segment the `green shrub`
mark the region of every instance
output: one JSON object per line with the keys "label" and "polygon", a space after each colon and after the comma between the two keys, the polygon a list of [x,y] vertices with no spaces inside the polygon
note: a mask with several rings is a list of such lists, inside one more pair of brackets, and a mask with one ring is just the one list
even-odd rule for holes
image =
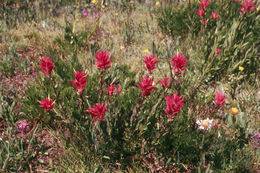
{"label": "green shrub", "polygon": [[[232,152],[236,152],[237,150],[250,151],[246,145],[248,138],[234,138],[230,139],[223,136],[223,132],[216,130],[202,132],[198,130],[195,123],[197,118],[191,115],[188,111],[193,104],[186,101],[182,110],[172,121],[169,121],[164,111],[165,107],[165,97],[170,94],[177,93],[184,93],[185,100],[189,98],[189,92],[193,86],[192,82],[188,79],[180,77],[176,79],[182,83],[180,87],[176,81],[171,89],[165,90],[158,85],[157,90],[149,96],[143,97],[135,81],[136,73],[130,71],[128,67],[124,65],[113,64],[111,69],[104,71],[95,71],[88,73],[87,80],[87,85],[82,94],[77,94],[72,84],[69,80],[73,80],[73,69],[80,71],[84,69],[74,57],[69,61],[65,61],[56,56],[54,49],[49,55],[54,63],[55,67],[49,77],[39,74],[36,83],[31,86],[26,92],[26,96],[23,100],[23,106],[22,111],[27,116],[50,127],[58,130],[55,124],[58,123],[67,129],[72,136],[71,140],[67,140],[67,145],[72,145],[77,147],[78,152],[84,152],[88,151],[88,157],[96,159],[100,159],[105,163],[111,163],[120,162],[121,168],[125,169],[130,164],[134,162],[141,165],[143,161],[137,158],[144,158],[152,152],[156,152],[159,156],[165,160],[164,167],[170,169],[173,163],[176,163],[175,168],[184,171],[186,165],[195,169],[204,164],[202,161],[203,156],[212,162],[211,169],[219,169],[230,170],[239,169],[236,167],[229,168],[228,163],[234,162],[238,159],[240,165],[248,165],[251,158],[250,153],[247,160],[240,162],[241,154],[233,157]],[[105,103],[106,108],[108,109],[105,115],[105,121],[93,122],[93,117],[86,111],[96,103]],[[38,101],[46,98],[47,96],[55,100],[54,111],[44,111],[40,106]],[[123,89],[121,93],[110,96],[107,93],[108,86],[112,84]],[[217,147],[231,151],[229,155],[216,154]],[[218,140],[218,133],[222,133],[222,138],[228,142],[221,142],[216,146],[211,140]],[[83,71],[90,72],[90,68]],[[227,160],[223,163],[218,160]]]}

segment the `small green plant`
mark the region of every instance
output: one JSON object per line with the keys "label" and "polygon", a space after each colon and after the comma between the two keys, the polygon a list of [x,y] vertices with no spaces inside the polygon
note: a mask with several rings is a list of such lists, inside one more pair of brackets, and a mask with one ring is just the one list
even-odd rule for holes
{"label": "small green plant", "polygon": [[32,129],[31,134],[25,134],[24,128],[19,127],[16,122],[18,117],[14,110],[16,103],[8,101],[5,96],[0,93],[0,102],[1,100],[0,109],[0,123],[6,122],[7,126],[2,133],[0,137],[0,171],[3,172],[27,171],[30,171],[29,166],[31,162],[35,157],[31,148],[34,144],[34,136],[38,128]]}

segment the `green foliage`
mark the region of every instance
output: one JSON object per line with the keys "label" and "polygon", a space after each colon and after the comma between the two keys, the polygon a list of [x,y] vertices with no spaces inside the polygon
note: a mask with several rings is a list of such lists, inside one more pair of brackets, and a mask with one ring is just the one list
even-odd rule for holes
{"label": "green foliage", "polygon": [[0,20],[5,23],[8,28],[18,27],[16,26],[20,24],[20,23],[25,22],[38,21],[42,19],[45,19],[49,16],[58,16],[59,14],[59,10],[62,6],[74,4],[76,0],[41,0],[37,1],[31,0],[19,1],[21,0],[2,0],[0,4],[0,10],[1,14],[0,16]]}
{"label": "green foliage", "polygon": [[16,105],[16,103],[6,99],[6,98],[1,92],[0,95],[0,121],[1,123],[6,122],[7,126],[5,130],[6,131],[3,131],[0,137],[0,172],[4,172],[29,171],[29,166],[34,158],[33,150],[32,152],[31,147],[36,146],[34,142],[34,136],[38,128],[35,128],[32,133],[27,139],[22,137],[20,132],[20,136],[16,135],[19,133],[16,126],[16,122],[18,117],[16,113],[14,112],[14,108]]}
{"label": "green foliage", "polygon": [[13,43],[9,43],[8,46],[9,46],[8,48],[3,55],[0,60],[0,71],[4,76],[8,77],[12,77],[14,76],[16,72],[22,72],[20,71],[28,72],[29,70],[29,65],[30,63],[28,59],[22,59],[22,58],[18,56],[17,51],[17,46]]}
{"label": "green foliage", "polygon": [[[90,31],[79,31],[75,33],[73,31],[73,27],[67,20],[66,22],[66,26],[65,31],[64,38],[62,39],[58,37],[57,39],[56,37],[55,43],[57,43],[60,45],[61,49],[61,51],[67,54],[71,53],[71,52],[75,54],[78,52],[81,47],[85,46],[87,40],[91,35]],[[65,49],[67,50],[64,50]]]}
{"label": "green foliage", "polygon": [[10,172],[23,171],[29,171],[31,162],[35,157],[35,155],[32,150],[29,149],[33,146],[35,146],[33,143],[34,136],[37,130],[37,128],[33,131],[32,135],[27,140],[22,138],[18,138],[15,133],[14,131],[15,130],[10,127],[8,127],[6,132],[4,133],[8,134],[7,139],[4,139],[6,138],[0,140],[0,169],[1,172],[6,172],[6,171]]}
{"label": "green foliage", "polygon": [[177,8],[174,6],[169,6],[160,8],[157,12],[157,19],[159,27],[161,28],[163,32],[172,36],[173,37],[179,36],[186,37],[188,33],[192,32],[197,34],[199,32],[201,24],[199,19],[196,14],[196,8],[199,6],[194,2],[190,5],[184,4],[180,6],[182,7]]}
{"label": "green foliage", "polygon": [[135,42],[135,33],[136,33],[135,29],[133,25],[133,21],[128,20],[128,21],[125,22],[123,28],[124,46],[125,45],[130,45]]}
{"label": "green foliage", "polygon": [[128,0],[119,0],[121,1],[116,1],[115,5],[119,7],[122,11],[128,11],[126,12],[130,13],[134,10],[136,9],[136,4],[132,2],[134,1]]}
{"label": "green foliage", "polygon": [[[191,58],[191,64],[195,67],[190,67],[193,69],[199,68],[201,72],[199,75],[201,79],[198,83],[202,82],[209,82],[222,79],[221,77],[230,75],[239,72],[238,67],[241,66],[245,69],[243,72],[248,77],[252,74],[256,74],[259,70],[258,66],[260,65],[259,56],[259,41],[260,35],[258,31],[259,29],[260,16],[257,11],[251,11],[243,15],[238,9],[240,4],[229,1],[224,1],[221,3],[217,1],[211,2],[206,10],[204,8],[205,14],[204,19],[208,19],[207,25],[201,25],[201,19],[196,15],[196,10],[200,8],[199,3],[195,1],[173,10],[173,7],[161,8],[158,13],[158,24],[163,31],[171,35],[173,39],[177,39],[181,38],[181,41],[183,50],[189,54]],[[211,12],[216,12],[220,16],[215,20],[211,20]],[[221,53],[217,55],[215,52],[218,48],[221,49]]]}

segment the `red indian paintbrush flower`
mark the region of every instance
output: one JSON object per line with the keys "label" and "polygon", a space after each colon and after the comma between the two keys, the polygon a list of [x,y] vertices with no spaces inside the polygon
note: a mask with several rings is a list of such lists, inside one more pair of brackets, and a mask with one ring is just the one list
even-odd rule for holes
{"label": "red indian paintbrush flower", "polygon": [[214,100],[214,104],[217,106],[224,106],[225,105],[225,101],[226,95],[223,93],[217,92]]}
{"label": "red indian paintbrush flower", "polygon": [[170,88],[170,84],[171,78],[164,78],[163,80],[159,80],[159,81],[161,84],[163,88]]}
{"label": "red indian paintbrush flower", "polygon": [[152,75],[152,70],[156,69],[155,65],[158,61],[155,56],[151,55],[149,56],[147,56],[143,58],[143,62],[146,64],[146,68],[144,69],[147,69],[150,75],[151,73]]}
{"label": "red indian paintbrush flower", "polygon": [[180,53],[175,53],[175,59],[174,57],[170,57],[173,59],[169,61],[171,62],[173,66],[173,70],[175,73],[176,74],[180,74],[180,72],[185,70],[188,68],[184,67],[187,62],[186,58]]}
{"label": "red indian paintbrush flower", "polygon": [[40,65],[42,69],[42,71],[44,74],[45,75],[48,77],[49,76],[51,72],[54,67],[54,63],[52,61],[50,57],[46,57],[42,59],[40,63]]}
{"label": "red indian paintbrush flower", "polygon": [[137,84],[138,86],[142,91],[142,95],[145,96],[149,95],[153,92],[154,92],[155,85],[151,85],[153,84],[153,79],[148,77],[149,76],[146,76],[142,78],[142,83],[137,82],[139,83]]}
{"label": "red indian paintbrush flower", "polygon": [[86,111],[89,113],[94,116],[93,121],[104,121],[104,117],[103,117],[107,110],[107,109],[104,104],[105,103],[98,104],[97,102],[95,105],[94,103],[94,108],[90,108]]}
{"label": "red indian paintbrush flower", "polygon": [[170,117],[170,118],[179,113],[182,106],[183,106],[184,102],[184,97],[183,99],[181,94],[179,97],[177,93],[176,93],[171,96],[167,96],[166,99],[166,103],[167,107],[166,107],[165,111],[168,117]]}
{"label": "red indian paintbrush flower", "polygon": [[111,67],[110,63],[111,59],[109,57],[109,52],[108,52],[101,50],[96,54],[95,58],[96,57],[97,58],[93,60],[98,64],[94,65],[100,70],[106,70],[110,68]]}
{"label": "red indian paintbrush flower", "polygon": [[201,0],[200,4],[199,4],[201,8],[202,8],[206,9],[208,6],[210,2],[209,0],[208,1],[206,0]]}
{"label": "red indian paintbrush flower", "polygon": [[122,88],[118,88],[120,89],[117,89],[117,94],[121,93],[122,92]]}
{"label": "red indian paintbrush flower", "polygon": [[115,88],[115,85],[109,85],[107,93],[109,96],[112,96],[114,92]]}
{"label": "red indian paintbrush flower", "polygon": [[52,98],[51,100],[48,96],[46,99],[42,100],[39,101],[40,105],[40,108],[41,106],[44,110],[45,111],[52,111],[53,109],[54,102]]}
{"label": "red indian paintbrush flower", "polygon": [[218,14],[214,12],[212,12],[212,20],[216,20],[218,18]]}
{"label": "red indian paintbrush flower", "polygon": [[238,9],[244,14],[255,9],[255,6],[253,1],[251,0],[244,0],[244,2],[245,3],[239,4],[243,7]]}
{"label": "red indian paintbrush flower", "polygon": [[197,15],[200,17],[204,16],[205,12],[201,9],[198,9],[197,11]]}
{"label": "red indian paintbrush flower", "polygon": [[68,81],[72,82],[73,85],[76,90],[77,93],[79,94],[83,93],[83,91],[86,86],[86,76],[87,76],[83,71],[81,72],[76,71],[74,72],[75,80],[76,81],[70,80]]}

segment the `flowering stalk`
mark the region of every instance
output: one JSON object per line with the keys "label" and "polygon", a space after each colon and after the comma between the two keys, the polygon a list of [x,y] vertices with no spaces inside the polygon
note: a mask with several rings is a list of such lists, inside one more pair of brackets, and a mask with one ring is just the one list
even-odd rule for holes
{"label": "flowering stalk", "polygon": [[54,64],[52,61],[53,60],[49,57],[45,57],[41,59],[40,64],[42,71],[42,72],[45,76],[50,77],[51,73],[51,72],[53,69],[55,65]]}
{"label": "flowering stalk", "polygon": [[175,53],[174,58],[172,55],[170,62],[171,62],[173,67],[172,70],[173,70],[175,75],[178,75],[183,71],[187,69],[185,66],[187,62],[186,56],[185,58],[181,53]]}
{"label": "flowering stalk", "polygon": [[146,97],[147,96],[148,96],[152,93],[153,93],[155,89],[155,85],[153,85],[153,79],[148,77],[149,76],[144,76],[141,83],[138,82],[137,85],[141,90],[142,93],[141,102],[139,105],[137,105],[133,111],[133,115],[132,113],[130,120],[130,124],[132,125],[133,119],[136,114],[137,116],[143,106],[144,105],[144,101]]}
{"label": "flowering stalk", "polygon": [[154,92],[155,91],[154,87],[155,89],[155,85],[153,85],[153,79],[148,77],[149,76],[145,76],[142,78],[142,82],[140,83],[138,82],[137,84],[140,89],[141,89],[142,94],[143,98],[145,96],[147,96]]}
{"label": "flowering stalk", "polygon": [[94,108],[89,108],[87,111],[88,113],[94,116],[93,121],[93,122],[96,121],[105,121],[104,117],[103,117],[107,110],[109,110],[105,107],[104,103],[98,104],[97,102],[95,105],[94,103]]}
{"label": "flowering stalk", "polygon": [[[170,62],[168,60],[170,70],[171,72],[171,76],[172,76],[171,80],[168,85],[170,87],[166,87],[165,91],[164,91],[162,95],[161,93],[161,97],[157,100],[159,101],[153,106],[150,114],[153,115],[154,115],[156,110],[157,110],[157,108],[162,102],[166,96],[168,92],[168,91],[172,85],[174,80],[173,78],[173,74],[171,68]],[[148,116],[148,121],[149,121],[152,116],[150,116],[149,118]],[[159,115],[159,120],[160,118],[160,113]]]}
{"label": "flowering stalk", "polygon": [[184,97],[183,99],[181,94],[179,97],[177,93],[174,94],[166,97],[166,102],[167,108],[166,106],[165,113],[167,114],[168,118],[172,119],[177,114],[180,112],[182,105],[183,107],[184,101]]}

